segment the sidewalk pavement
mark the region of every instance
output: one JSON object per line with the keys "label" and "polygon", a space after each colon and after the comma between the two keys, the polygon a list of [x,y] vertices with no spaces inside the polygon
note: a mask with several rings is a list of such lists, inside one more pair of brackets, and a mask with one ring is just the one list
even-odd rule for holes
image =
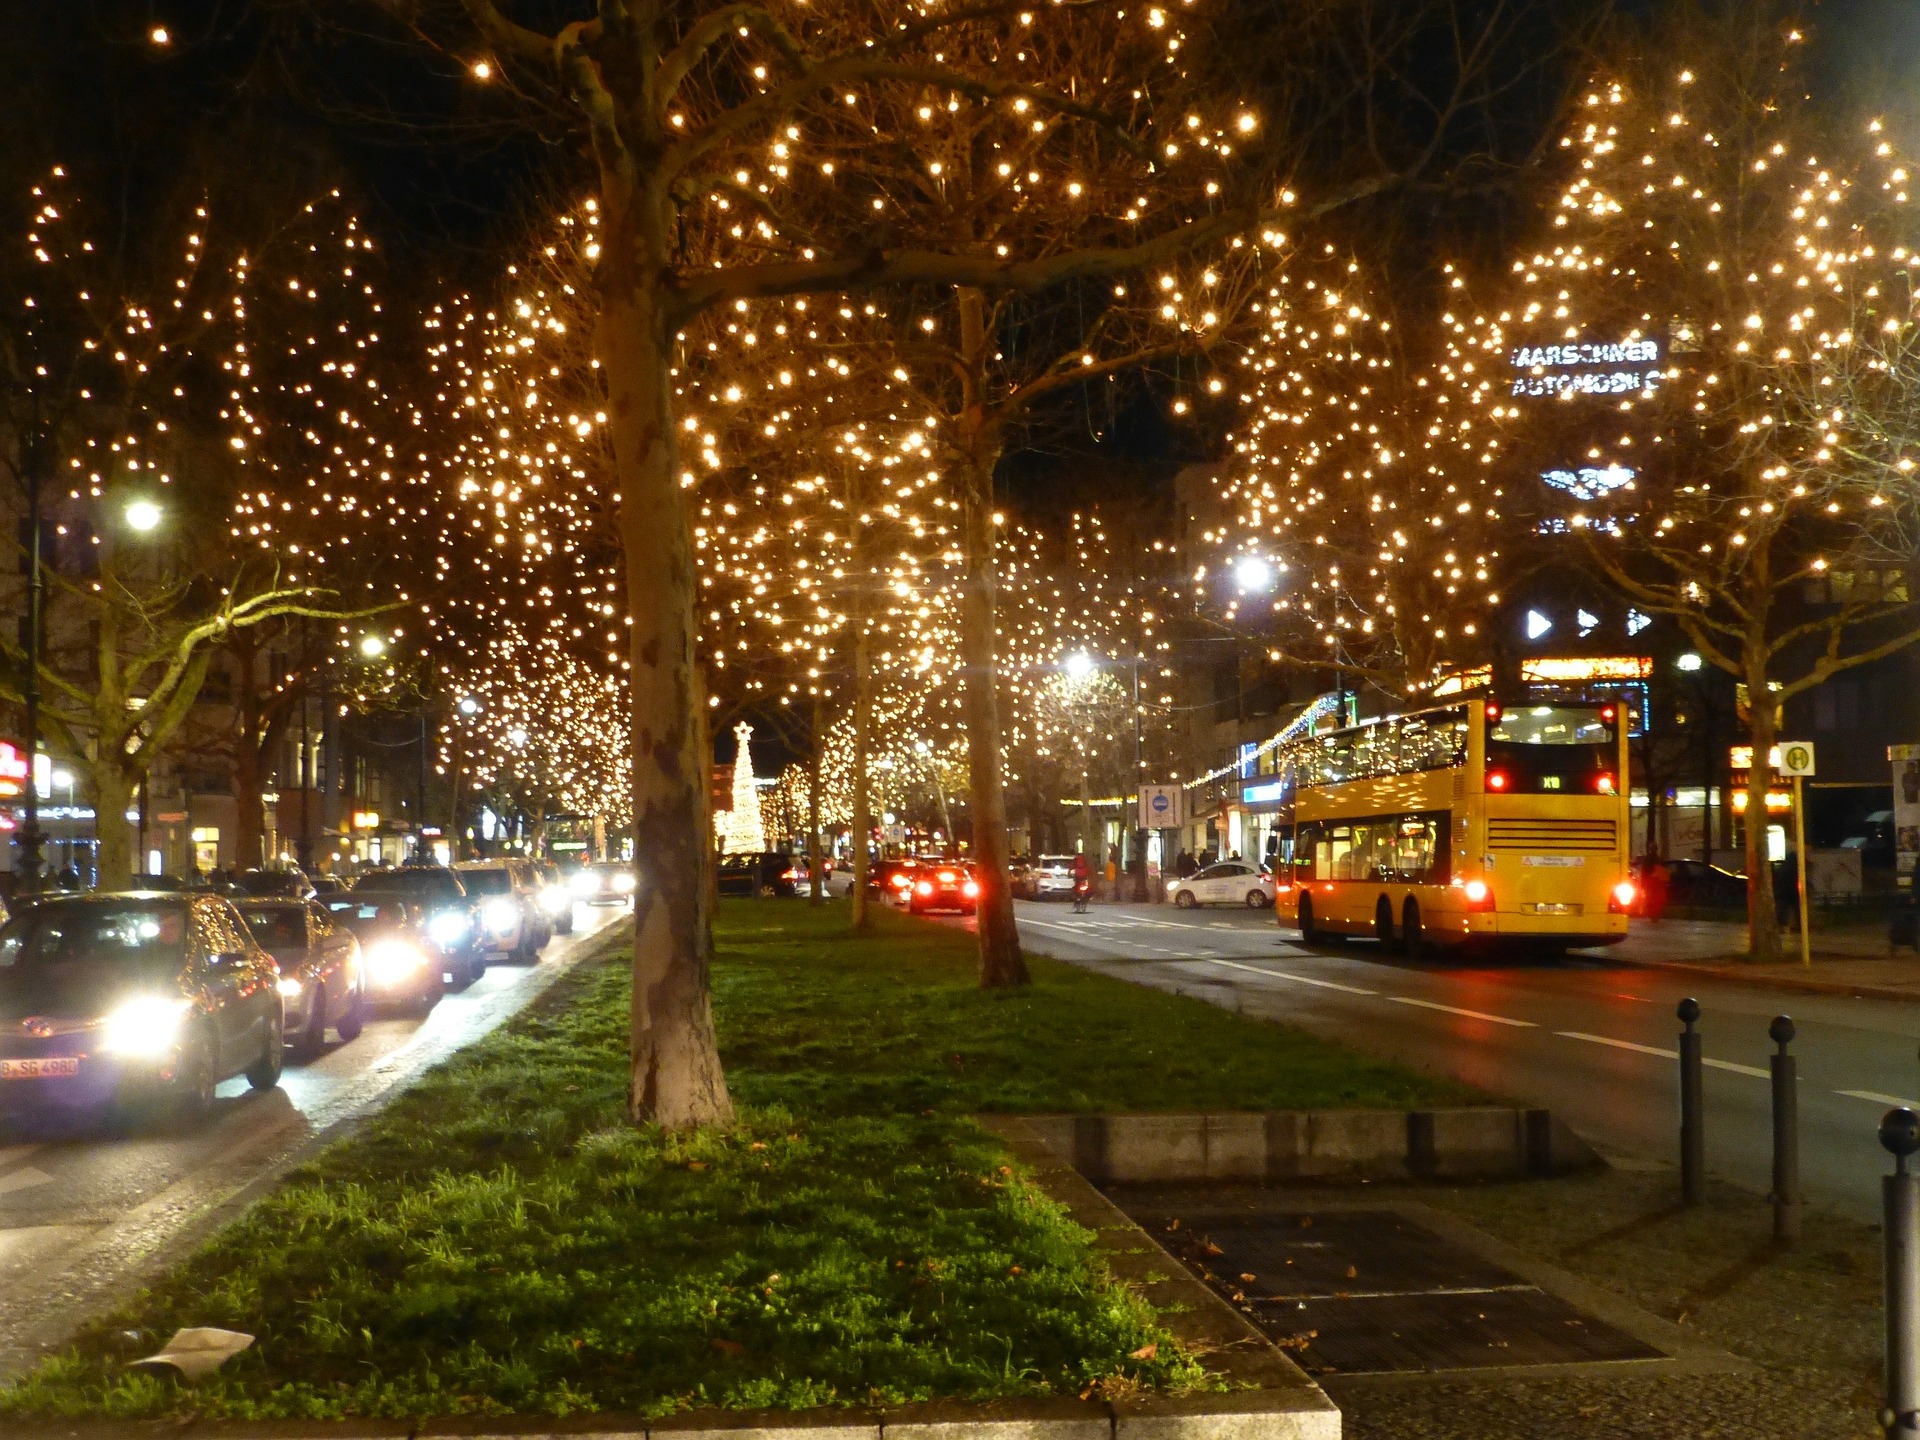
{"label": "sidewalk pavement", "polygon": [[1920,954],[1905,949],[1889,955],[1886,924],[1862,924],[1815,930],[1812,936],[1812,965],[1800,965],[1798,930],[1782,932],[1782,951],[1789,958],[1782,963],[1758,964],[1746,960],[1746,925],[1736,922],[1669,920],[1654,922],[1635,919],[1627,940],[1600,953],[1626,963],[1705,975],[1730,981],[1808,992],[1901,1000],[1920,1000]]}

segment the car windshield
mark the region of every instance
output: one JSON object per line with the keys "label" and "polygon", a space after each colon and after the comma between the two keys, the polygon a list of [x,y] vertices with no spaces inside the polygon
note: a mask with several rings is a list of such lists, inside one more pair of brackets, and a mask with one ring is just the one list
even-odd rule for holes
{"label": "car windshield", "polygon": [[294,906],[243,905],[237,907],[258,944],[269,951],[305,948],[307,941],[304,909]]}
{"label": "car windshield", "polygon": [[1074,857],[1065,855],[1041,856],[1039,864],[1042,868],[1052,870],[1071,870]]}
{"label": "car windshield", "polygon": [[499,895],[509,893],[512,888],[511,873],[504,868],[467,870],[458,873],[469,894],[482,895]]}
{"label": "car windshield", "polygon": [[163,982],[178,974],[188,957],[188,905],[174,901],[43,903],[21,912],[0,929],[0,1011],[74,1013],[96,1008],[133,984]]}
{"label": "car windshield", "polygon": [[407,913],[404,904],[398,901],[379,901],[368,899],[357,901],[338,901],[330,903],[328,908],[334,920],[355,931],[398,926],[406,923]]}
{"label": "car windshield", "polygon": [[384,893],[416,896],[438,900],[461,900],[466,896],[463,879],[446,870],[416,869],[377,872],[364,875],[355,881],[352,888],[354,893]]}

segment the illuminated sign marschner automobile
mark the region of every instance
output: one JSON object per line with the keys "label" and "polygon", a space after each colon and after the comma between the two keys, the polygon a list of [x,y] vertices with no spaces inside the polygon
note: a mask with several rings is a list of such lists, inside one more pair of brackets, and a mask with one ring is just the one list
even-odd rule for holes
{"label": "illuminated sign marschner automobile", "polygon": [[1579,342],[1517,348],[1510,357],[1511,368],[1521,373],[1514,378],[1511,392],[1513,396],[1615,395],[1656,390],[1662,378],[1659,342],[1652,339],[1633,339],[1609,343]]}

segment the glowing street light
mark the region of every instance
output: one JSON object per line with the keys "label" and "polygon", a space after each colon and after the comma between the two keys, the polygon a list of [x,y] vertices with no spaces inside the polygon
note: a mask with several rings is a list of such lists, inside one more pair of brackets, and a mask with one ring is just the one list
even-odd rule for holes
{"label": "glowing street light", "polygon": [[130,502],[125,508],[124,515],[127,525],[136,532],[147,533],[157,528],[163,519],[163,511],[159,504],[149,499],[138,499]]}
{"label": "glowing street light", "polygon": [[358,648],[362,656],[370,660],[380,658],[387,651],[387,642],[384,637],[376,634],[368,634],[361,638]]}
{"label": "glowing street light", "polygon": [[482,708],[481,703],[474,696],[464,696],[457,703],[457,707],[461,714],[469,717],[479,714]]}
{"label": "glowing street light", "polygon": [[1094,658],[1086,652],[1076,652],[1066,657],[1063,668],[1068,678],[1076,682],[1083,682],[1091,676],[1097,666]]}
{"label": "glowing street light", "polygon": [[1675,662],[1678,669],[1684,672],[1699,672],[1703,667],[1703,661],[1701,656],[1694,652],[1684,652],[1677,657]]}
{"label": "glowing street light", "polygon": [[1242,592],[1263,592],[1272,588],[1275,578],[1275,572],[1271,563],[1261,557],[1249,555],[1238,560],[1233,567],[1234,582]]}

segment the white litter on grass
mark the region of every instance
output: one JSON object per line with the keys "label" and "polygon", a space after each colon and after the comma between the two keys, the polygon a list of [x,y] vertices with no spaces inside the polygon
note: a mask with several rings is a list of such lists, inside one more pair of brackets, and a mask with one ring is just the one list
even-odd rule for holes
{"label": "white litter on grass", "polygon": [[255,1337],[249,1334],[208,1327],[179,1329],[164,1348],[156,1354],[129,1362],[130,1366],[166,1366],[177,1370],[187,1380],[196,1380],[216,1372],[224,1362],[252,1345]]}

